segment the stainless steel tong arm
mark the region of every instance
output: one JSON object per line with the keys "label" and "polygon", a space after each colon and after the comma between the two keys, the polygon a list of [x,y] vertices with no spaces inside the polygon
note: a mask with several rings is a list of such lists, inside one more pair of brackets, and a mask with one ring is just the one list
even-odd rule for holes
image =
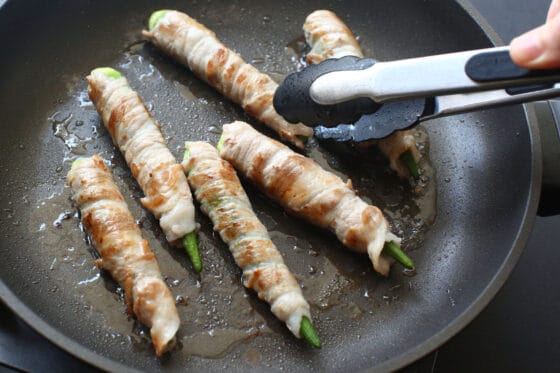
{"label": "stainless steel tong arm", "polygon": [[[471,106],[473,101],[491,102],[493,106],[534,100],[533,94],[511,95],[504,91],[505,88],[560,82],[560,70],[526,70],[515,65],[509,56],[509,46],[492,48],[386,62],[379,62],[363,70],[333,72],[322,75],[313,82],[310,89],[311,98],[319,104],[327,105],[339,103],[360,97],[367,97],[379,103],[404,100],[422,97],[448,96],[463,93],[498,90],[499,104],[495,104],[496,96],[490,101],[486,95],[468,97]],[[547,98],[558,95],[558,89],[545,89]],[[479,105],[475,108],[481,108],[485,105]],[[543,98],[541,92],[538,99]]]}

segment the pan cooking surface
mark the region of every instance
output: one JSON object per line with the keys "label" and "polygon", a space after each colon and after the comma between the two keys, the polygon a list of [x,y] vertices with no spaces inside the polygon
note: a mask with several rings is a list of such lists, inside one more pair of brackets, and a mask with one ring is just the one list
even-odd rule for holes
{"label": "pan cooking surface", "polygon": [[[383,60],[490,46],[489,41],[460,7],[446,2],[382,1],[367,5],[356,2],[333,3],[259,2],[167,2],[156,7],[149,3],[120,4],[80,1],[71,4],[51,3],[48,10],[35,3],[32,17],[21,11],[22,4],[9,3],[1,12],[12,15],[3,27],[21,26],[22,33],[13,36],[13,53],[5,57],[0,95],[7,118],[0,127],[0,154],[5,180],[0,184],[2,283],[27,307],[63,335],[102,356],[139,369],[156,370],[250,368],[345,370],[379,366],[431,343],[430,338],[458,325],[458,320],[493,280],[514,246],[527,209],[532,172],[530,135],[521,108],[495,110],[437,120],[418,130],[423,154],[431,157],[436,174],[427,163],[418,190],[390,174],[378,153],[367,153],[359,164],[312,143],[307,153],[328,169],[350,178],[365,199],[380,206],[401,235],[419,270],[414,277],[395,267],[387,280],[375,275],[367,257],[345,251],[335,237],[287,215],[248,184],[246,188],[257,213],[302,286],[324,347],[316,351],[292,336],[284,325],[273,317],[267,305],[241,286],[240,274],[224,244],[213,233],[208,219],[198,211],[197,220],[201,225],[200,242],[205,268],[200,278],[194,274],[185,254],[167,245],[156,221],[138,204],[142,194],[87,98],[85,76],[94,67],[109,65],[121,70],[158,120],[172,152],[179,158],[185,140],[217,141],[222,124],[238,119],[259,125],[193,75],[141,40],[140,33],[151,11],[165,7],[183,10],[216,32],[219,39],[277,80],[300,67],[301,26],[307,14],[321,7],[332,9],[359,35],[366,55]],[[99,152],[110,164],[117,183],[156,254],[166,280],[176,298],[182,322],[177,349],[160,360],[154,357],[147,330],[126,315],[121,290],[92,264],[95,253],[81,229],[64,180],[73,158]],[[437,184],[437,220],[428,230],[433,218]],[[428,132],[431,144],[424,143]]]}

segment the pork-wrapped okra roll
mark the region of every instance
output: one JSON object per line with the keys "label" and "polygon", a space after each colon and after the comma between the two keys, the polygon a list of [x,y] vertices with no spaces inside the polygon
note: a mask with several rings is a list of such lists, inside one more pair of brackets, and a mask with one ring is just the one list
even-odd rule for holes
{"label": "pork-wrapped okra roll", "polygon": [[271,305],[271,310],[277,318],[284,322],[292,333],[300,339],[302,333],[308,341],[317,347],[321,346],[316,336],[310,340],[308,334],[311,323],[310,309],[295,278],[285,264],[279,251],[271,240],[265,227],[254,214],[249,200],[232,166],[226,161],[220,158],[215,148],[206,142],[187,142],[185,156],[182,165],[188,176],[188,181],[193,190],[203,212],[209,216],[213,223],[214,229],[228,246],[237,264],[243,271],[243,285],[256,291],[260,299],[263,299]]}
{"label": "pork-wrapped okra roll", "polygon": [[313,135],[313,129],[302,124],[290,124],[275,111],[272,103],[274,94],[278,85],[271,78],[243,60],[240,55],[232,51],[218,40],[213,32],[186,14],[177,11],[167,10],[161,10],[152,14],[149,23],[149,31],[144,31],[144,36],[162,50],[190,69],[198,76],[234,102],[242,106],[245,111],[278,133],[282,139],[290,142],[301,148],[305,146],[305,140]]}
{"label": "pork-wrapped okra roll", "polygon": [[142,238],[141,232],[129,210],[123,197],[114,183],[110,172],[101,157],[96,155],[90,158],[82,158],[74,162],[67,176],[68,185],[74,190],[73,198],[81,212],[81,219],[101,257],[96,263],[101,268],[108,271],[124,290],[128,313],[136,315],[137,319],[149,328],[156,355],[160,356],[173,345],[180,321],[173,297],[162,278],[159,267],[147,241]]}
{"label": "pork-wrapped okra roll", "polygon": [[194,207],[188,183],[181,167],[168,149],[158,124],[151,116],[140,96],[130,88],[127,79],[114,69],[108,68],[99,68],[93,70],[87,78],[89,95],[103,121],[115,144],[123,154],[134,176],[145,195],[141,200],[142,205],[155,215],[168,241],[175,246],[184,245],[191,258],[195,270],[200,271],[200,260],[196,246],[196,228]]}
{"label": "pork-wrapped okra roll", "polygon": [[[317,10],[308,15],[303,26],[305,38],[311,49],[306,57],[306,61],[311,64],[316,64],[330,58],[340,58],[346,56],[364,57],[358,42],[349,28],[334,12],[326,10]],[[388,157],[391,167],[399,176],[404,177],[411,175],[417,177],[417,163],[421,157],[416,145],[415,138],[412,131],[397,131],[390,136],[376,142],[382,153]]]}
{"label": "pork-wrapped okra roll", "polygon": [[367,204],[356,195],[349,183],[345,183],[337,176],[323,169],[312,160],[293,151],[286,146],[259,133],[246,123],[237,121],[223,126],[223,133],[218,147],[220,156],[231,163],[244,176],[255,184],[270,197],[282,205],[289,213],[301,217],[318,226],[330,229],[345,246],[355,251],[368,254],[376,271],[384,275],[388,274],[392,260],[385,248],[393,249],[401,240],[389,231],[389,225],[378,208]]}
{"label": "pork-wrapped okra roll", "polygon": [[326,10],[317,10],[308,15],[304,23],[303,28],[304,34],[306,41],[311,48],[306,57],[306,62],[310,64],[317,64],[329,58],[340,58],[346,56],[355,56],[363,59],[364,56],[358,42],[351,31],[347,26],[334,12]]}

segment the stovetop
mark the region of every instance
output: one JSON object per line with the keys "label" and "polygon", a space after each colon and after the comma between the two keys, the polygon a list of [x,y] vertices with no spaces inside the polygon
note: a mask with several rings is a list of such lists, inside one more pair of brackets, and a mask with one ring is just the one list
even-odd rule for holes
{"label": "stovetop", "polygon": [[[451,372],[510,371],[514,372],[545,371],[560,371],[560,282],[555,272],[560,266],[560,216],[537,217],[533,231],[527,246],[511,276],[488,307],[466,328],[436,351],[405,368],[403,372]],[[40,371],[95,371],[95,369],[64,352],[31,329],[0,302],[0,372],[13,370]],[[512,37],[543,22],[550,0],[470,0],[495,29],[505,42],[509,42]]]}

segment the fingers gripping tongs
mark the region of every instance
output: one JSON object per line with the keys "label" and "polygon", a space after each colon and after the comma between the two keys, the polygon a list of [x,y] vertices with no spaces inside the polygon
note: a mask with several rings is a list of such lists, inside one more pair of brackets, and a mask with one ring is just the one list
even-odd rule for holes
{"label": "fingers gripping tongs", "polygon": [[547,99],[560,95],[560,70],[528,70],[515,65],[510,56],[508,47],[493,48],[378,63],[372,59],[362,59],[352,56],[327,60],[317,65],[311,65],[298,72],[288,75],[276,92],[274,98],[274,108],[288,121],[294,123],[299,122],[316,127],[315,134],[318,138],[357,142],[383,138],[398,130],[406,129],[429,119],[494,107]]}

